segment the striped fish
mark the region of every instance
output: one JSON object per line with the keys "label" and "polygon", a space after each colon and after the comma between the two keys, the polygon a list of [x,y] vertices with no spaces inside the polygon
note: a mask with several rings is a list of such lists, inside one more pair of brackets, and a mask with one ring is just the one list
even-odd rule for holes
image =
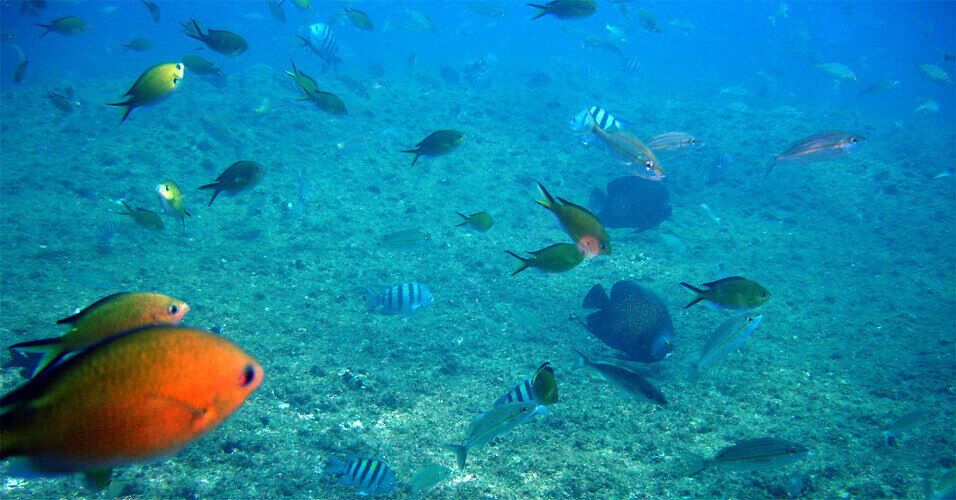
{"label": "striped fish", "polygon": [[613,131],[622,129],[622,124],[609,112],[605,109],[597,106],[593,106],[581,111],[571,122],[571,129],[574,131],[585,129],[589,129],[589,125],[588,114],[590,113],[594,118],[598,127],[605,131]]}
{"label": "striped fish", "polygon": [[776,438],[769,437],[740,441],[732,446],[726,447],[719,451],[714,458],[708,459],[689,453],[684,453],[684,459],[688,465],[688,476],[692,476],[713,467],[742,472],[770,469],[780,467],[794,463],[805,458],[809,455],[809,449],[799,444]]}
{"label": "striped fish", "polygon": [[639,70],[640,66],[640,61],[636,58],[626,58],[622,63],[622,70],[627,73],[635,73]]}
{"label": "striped fish", "polygon": [[409,483],[413,496],[417,496],[425,494],[435,488],[438,484],[447,479],[453,474],[452,470],[443,466],[433,464],[425,467],[413,476]]}
{"label": "striped fish", "polygon": [[743,313],[724,321],[714,332],[702,350],[699,359],[689,364],[692,371],[692,379],[695,380],[699,377],[699,373],[707,367],[722,359],[735,350],[746,341],[759,325],[762,319],[762,315],[752,315],[748,313]]}
{"label": "striped fish", "polygon": [[532,402],[515,402],[497,406],[482,415],[472,424],[467,437],[463,444],[447,444],[446,448],[455,453],[460,469],[464,468],[469,450],[479,448],[490,441],[506,434],[520,424],[529,420],[537,414],[548,414],[547,408]]}
{"label": "striped fish", "polygon": [[703,142],[698,140],[689,134],[680,132],[668,132],[654,137],[646,143],[647,147],[655,152],[683,153],[698,149],[704,146]]}
{"label": "striped fish", "polygon": [[849,155],[856,151],[867,139],[861,136],[851,133],[835,131],[829,131],[813,135],[792,144],[782,153],[771,158],[766,166],[766,175],[770,174],[775,165],[780,162],[795,163],[811,163],[833,159]]}
{"label": "striped fish", "polygon": [[342,62],[338,56],[339,48],[332,33],[330,26],[324,23],[316,23],[308,26],[307,36],[299,36],[303,43],[303,46],[307,46],[327,64],[335,68]]}
{"label": "striped fish", "polygon": [[587,116],[591,132],[603,146],[606,152],[629,168],[631,173],[639,177],[653,181],[658,181],[664,179],[664,173],[659,161],[650,149],[636,137],[626,132],[618,130],[608,132],[601,128],[593,115],[589,112]]}
{"label": "striped fish", "polygon": [[540,405],[550,405],[557,401],[558,397],[558,393],[554,375],[554,370],[550,367],[550,363],[544,362],[536,371],[532,378],[526,379],[513,388],[494,402],[494,406],[498,406],[509,403],[518,402],[531,402]]}
{"label": "striped fish", "polygon": [[378,459],[354,458],[347,461],[343,461],[333,456],[329,465],[324,468],[324,473],[335,474],[342,474],[338,484],[357,488],[361,495],[374,495],[387,493],[393,491],[396,487],[395,473],[387,464]]}
{"label": "striped fish", "polygon": [[396,286],[383,288],[379,292],[367,287],[368,295],[366,306],[369,311],[385,315],[401,315],[408,317],[414,314],[420,309],[434,302],[432,294],[423,286],[416,282],[407,282]]}

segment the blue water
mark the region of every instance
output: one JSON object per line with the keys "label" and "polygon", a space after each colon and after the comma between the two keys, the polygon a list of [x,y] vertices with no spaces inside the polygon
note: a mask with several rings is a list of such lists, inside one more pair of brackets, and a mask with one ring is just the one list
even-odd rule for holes
{"label": "blue water", "polygon": [[[430,462],[457,468],[444,443],[460,442],[475,416],[547,360],[554,365],[562,399],[550,411],[468,456],[468,467],[437,486],[434,497],[556,498],[720,497],[920,498],[956,466],[954,393],[956,322],[955,94],[953,84],[929,79],[916,66],[928,63],[954,75],[956,2],[600,2],[590,18],[562,21],[519,2],[489,2],[505,15],[482,17],[465,2],[348,2],[369,15],[376,29],[361,32],[342,16],[339,2],[315,2],[305,12],[284,1],[285,24],[272,19],[265,2],[158,2],[163,17],[155,24],[141,2],[49,2],[36,16],[21,12],[21,1],[0,3],[0,335],[5,345],[63,334],[54,321],[117,291],[153,291],[181,298],[193,307],[183,323],[223,334],[250,352],[264,365],[267,379],[231,419],[172,458],[117,469],[109,495],[152,498],[345,497],[355,493],[321,471],[331,455],[382,458],[395,472],[400,486],[391,497],[407,497],[410,477]],[[590,192],[628,172],[596,146],[585,148],[567,125],[581,109],[603,105],[643,141],[663,132],[687,132],[707,145],[680,155],[660,154],[674,215],[657,231],[609,230],[614,250],[559,275],[525,271],[511,278],[515,262],[504,251],[530,251],[570,240],[551,215],[535,202],[534,179],[562,198],[587,207]],[[568,316],[584,316],[581,301],[593,285],[632,279],[655,291],[671,309],[677,341],[672,357],[651,365],[624,362]],[[743,346],[693,384],[683,366],[732,312],[683,307],[691,298],[678,282],[705,283],[726,274],[746,276],[771,290],[761,326]],[[755,473],[714,469],[686,478],[682,452],[711,456],[735,441],[769,436],[795,441],[813,451],[804,461]],[[147,67],[197,54],[222,67],[223,81],[186,72],[180,87],[163,102],[134,109],[125,124],[112,106]],[[765,162],[799,139],[827,130],[852,132],[868,139],[858,152],[823,163],[781,163],[765,178]],[[591,371],[574,369],[570,347],[638,371],[669,397],[668,408],[625,397]],[[167,178],[182,186],[190,216],[184,223],[164,215],[165,231],[149,232],[117,213],[116,200],[159,211],[153,187]],[[436,301],[411,317],[373,315],[364,309],[366,286],[377,290],[411,281],[428,286]],[[258,161],[267,171],[260,185],[207,206],[209,192],[197,190],[237,160]],[[330,23],[343,61],[336,71],[359,82],[370,97],[350,89],[295,39],[316,21]],[[4,498],[94,497],[71,479],[20,479],[0,467]],[[349,115],[335,118],[305,100],[288,75],[291,62],[345,102]],[[218,54],[181,32],[188,20],[243,36],[250,48],[234,58]],[[409,166],[414,145],[440,128],[463,131],[462,146]],[[898,449],[886,446],[881,434],[900,415],[929,408],[931,416],[903,432]],[[46,34],[34,24],[69,15],[82,17],[91,28],[77,35]],[[430,244],[387,248],[380,240],[404,229],[428,233]],[[462,213],[490,212],[496,223],[486,234],[455,227]],[[858,78],[838,81],[815,65],[841,62]],[[406,7],[428,16],[436,30],[410,29]],[[24,382],[12,366],[0,371],[4,394]],[[48,90],[69,94],[70,112],[60,111],[46,98]],[[641,8],[655,16],[663,33],[649,32],[638,21]],[[120,45],[141,36],[153,42],[146,52],[124,51]],[[214,117],[231,139],[216,138],[197,117]],[[878,80],[899,81],[896,86],[860,95]],[[721,157],[733,158],[713,181],[711,165]],[[22,82],[12,82],[24,54],[30,61]],[[641,63],[633,74],[621,69],[627,57]],[[613,41],[608,26],[621,28],[625,39]],[[442,65],[462,78],[442,77]]]}

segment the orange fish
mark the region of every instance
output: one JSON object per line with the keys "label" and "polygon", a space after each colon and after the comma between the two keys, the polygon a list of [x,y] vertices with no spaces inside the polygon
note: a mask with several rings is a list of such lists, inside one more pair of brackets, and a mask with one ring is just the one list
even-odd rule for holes
{"label": "orange fish", "polygon": [[574,241],[585,257],[590,258],[600,254],[609,255],[611,251],[610,238],[607,232],[593,213],[580,206],[561,198],[556,199],[551,196],[540,182],[538,182],[539,193],[546,199],[537,201],[555,215],[565,231]]}
{"label": "orange fish", "polygon": [[67,324],[71,326],[71,330],[62,336],[15,344],[8,348],[24,353],[38,353],[42,355],[38,363],[34,368],[30,377],[34,376],[72,352],[87,348],[115,334],[136,328],[152,325],[178,325],[189,310],[189,305],[180,300],[156,293],[118,293],[100,299],[72,316],[59,320],[56,324]]}
{"label": "orange fish", "polygon": [[152,326],[119,334],[56,365],[0,399],[0,459],[14,458],[13,469],[27,467],[30,472],[50,475],[82,472],[91,477],[108,478],[111,468],[172,456],[228,418],[263,381],[263,371],[258,362],[230,341],[206,331],[176,326]]}

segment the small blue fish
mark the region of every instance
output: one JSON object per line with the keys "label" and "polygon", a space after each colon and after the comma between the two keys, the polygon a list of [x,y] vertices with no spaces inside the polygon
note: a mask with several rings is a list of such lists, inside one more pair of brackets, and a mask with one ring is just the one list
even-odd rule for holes
{"label": "small blue fish", "polygon": [[343,461],[334,456],[330,458],[331,463],[322,471],[330,474],[342,474],[338,484],[357,488],[360,495],[374,495],[387,493],[393,491],[396,487],[395,473],[387,464],[378,459],[354,458],[347,461]]}
{"label": "small blue fish", "polygon": [[425,307],[434,302],[434,297],[425,287],[416,282],[408,282],[396,286],[384,288],[377,292],[370,288],[366,288],[368,292],[368,298],[366,306],[369,311],[385,315],[401,315],[408,317],[414,314],[420,309]]}

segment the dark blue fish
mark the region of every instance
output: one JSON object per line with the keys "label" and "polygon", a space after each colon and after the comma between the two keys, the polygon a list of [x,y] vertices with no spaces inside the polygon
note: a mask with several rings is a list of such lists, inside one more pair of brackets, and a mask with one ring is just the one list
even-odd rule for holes
{"label": "dark blue fish", "polygon": [[325,467],[324,472],[331,474],[342,474],[338,484],[357,488],[361,495],[374,495],[387,493],[393,491],[396,487],[395,473],[387,464],[378,459],[354,458],[347,461],[343,461],[333,456],[329,465]]}
{"label": "dark blue fish", "polygon": [[385,315],[402,315],[408,318],[422,308],[434,302],[432,294],[423,286],[415,282],[408,282],[378,291],[368,288],[367,310]]}
{"label": "dark blue fish", "polygon": [[596,188],[592,191],[589,201],[589,208],[606,228],[633,228],[640,232],[652,229],[671,216],[672,208],[669,202],[669,193],[664,183],[647,180],[636,176],[626,176],[611,181],[607,187],[607,194]]}
{"label": "dark blue fish", "polygon": [[633,282],[624,280],[614,284],[609,298],[600,284],[594,286],[584,299],[583,308],[600,310],[587,316],[585,325],[587,329],[608,346],[622,352],[626,358],[645,363],[660,362],[672,352],[674,341],[674,333],[671,318],[664,302],[651,291]]}

